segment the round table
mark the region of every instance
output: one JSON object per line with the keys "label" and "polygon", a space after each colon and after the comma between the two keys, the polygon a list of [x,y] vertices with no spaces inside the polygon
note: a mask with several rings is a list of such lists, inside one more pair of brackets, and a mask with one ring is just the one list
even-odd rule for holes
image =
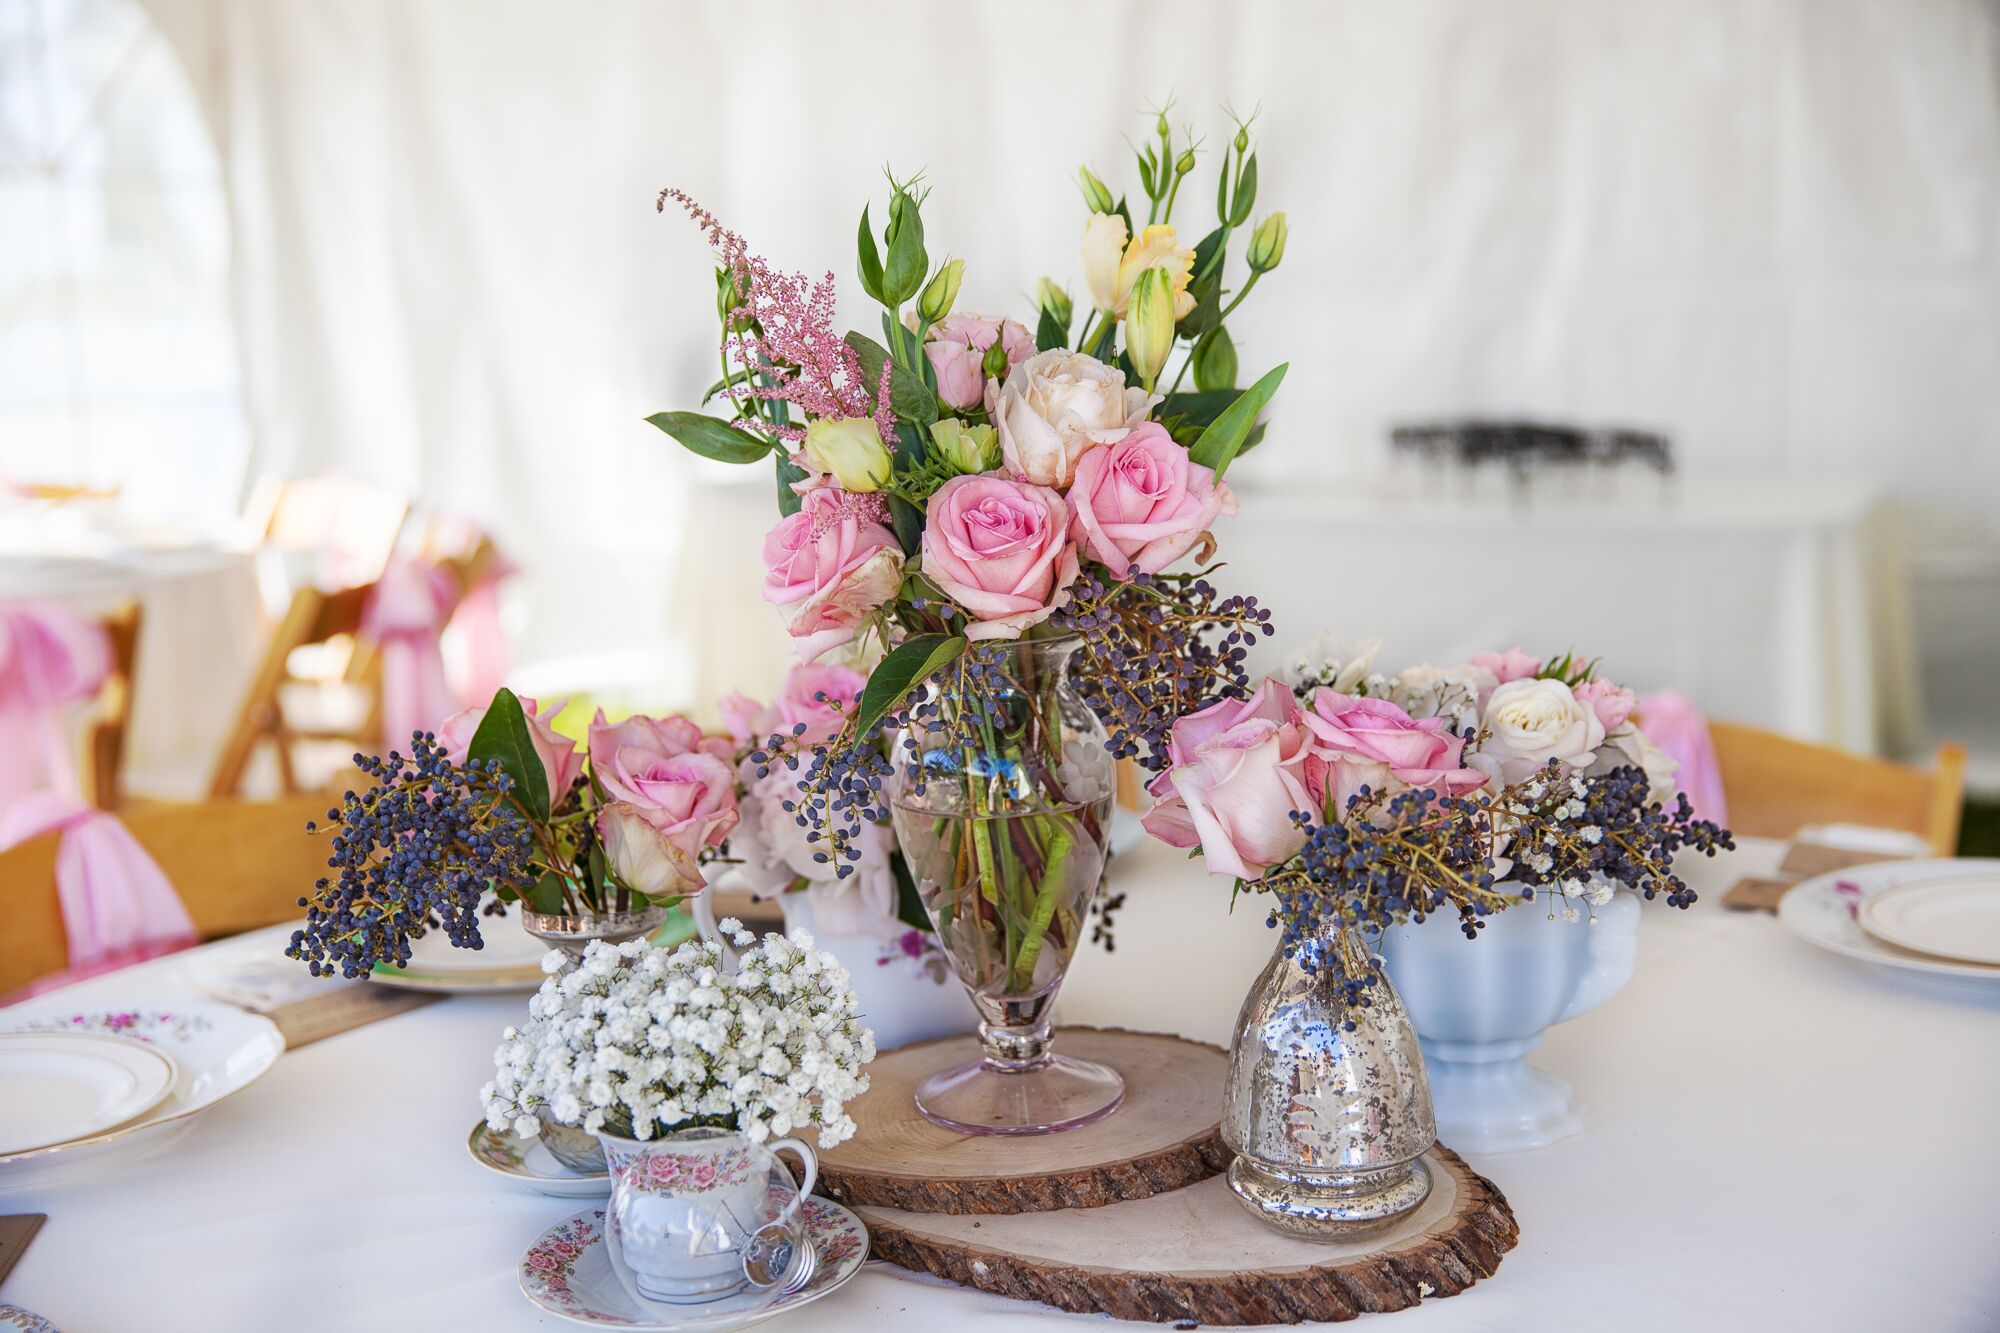
{"label": "round table", "polygon": [[[2000,1327],[2000,1138],[1991,1131],[2000,1102],[2000,1005],[1902,988],[1792,938],[1770,916],[1729,913],[1715,901],[1738,876],[1775,867],[1778,845],[1754,842],[1690,875],[1706,900],[1687,913],[1649,907],[1635,979],[1605,1007],[1552,1031],[1536,1062],[1577,1087],[1587,1130],[1549,1150],[1468,1159],[1510,1197],[1522,1238],[1494,1276],[1461,1295],[1394,1315],[1389,1329],[1963,1329]],[[287,1053],[262,1081],[213,1109],[159,1153],[40,1193],[0,1197],[0,1212],[47,1211],[49,1220],[0,1296],[71,1330],[541,1329],[559,1327],[519,1295],[514,1266],[531,1239],[582,1204],[516,1191],[477,1166],[463,1148],[501,1029],[523,1009],[516,997],[454,998]],[[1114,952],[1080,956],[1063,997],[1063,1018],[1223,1039],[1271,941],[1254,902],[1226,915],[1228,889],[1164,847],[1145,846],[1112,871],[1127,896]],[[1104,1327],[1080,1317],[953,1287],[876,1263],[790,1328],[874,1333]],[[36,1007],[162,1006],[190,994],[170,957],[37,999]]]}

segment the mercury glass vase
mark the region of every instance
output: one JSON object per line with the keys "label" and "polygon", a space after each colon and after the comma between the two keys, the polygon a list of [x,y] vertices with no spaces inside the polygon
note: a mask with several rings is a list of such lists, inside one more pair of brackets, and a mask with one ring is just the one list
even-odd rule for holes
{"label": "mercury glass vase", "polygon": [[1247,1209],[1276,1230],[1315,1239],[1340,1239],[1381,1229],[1422,1204],[1432,1186],[1422,1158],[1437,1140],[1424,1062],[1415,1031],[1392,985],[1382,976],[1368,988],[1368,1006],[1347,1010],[1338,967],[1328,960],[1306,967],[1307,958],[1338,959],[1348,970],[1369,966],[1361,937],[1349,928],[1308,942],[1290,957],[1281,943],[1244,1001],[1231,1046],[1222,1124],[1223,1141],[1237,1155],[1228,1170],[1228,1186]]}
{"label": "mercury glass vase", "polygon": [[522,925],[527,933],[566,953],[564,972],[572,970],[580,963],[590,941],[599,940],[614,944],[637,938],[650,937],[665,920],[668,908],[650,903],[630,910],[595,913],[540,913],[527,908],[524,902],[521,912]]}
{"label": "mercury glass vase", "polygon": [[1115,782],[1104,729],[1069,680],[1068,665],[1078,640],[1065,636],[1044,640],[976,644],[932,686],[895,742],[892,815],[897,837],[948,963],[979,1013],[980,1058],[937,1072],[918,1086],[916,1106],[934,1124],[969,1134],[1037,1134],[1073,1128],[1110,1114],[1123,1098],[1123,1079],[1111,1068],[1054,1052],[1050,1016],[1102,877]]}

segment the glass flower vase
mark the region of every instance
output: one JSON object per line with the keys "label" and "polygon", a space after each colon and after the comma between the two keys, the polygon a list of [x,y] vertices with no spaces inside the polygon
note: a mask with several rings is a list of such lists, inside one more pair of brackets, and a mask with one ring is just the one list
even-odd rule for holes
{"label": "glass flower vase", "polygon": [[977,644],[929,688],[896,740],[892,816],[899,842],[948,963],[979,1012],[980,1058],[932,1074],[916,1091],[918,1110],[934,1124],[972,1134],[1037,1134],[1073,1128],[1110,1114],[1123,1098],[1123,1079],[1111,1068],[1053,1052],[1050,1014],[1101,880],[1115,784],[1105,731],[1067,676],[1074,635],[1040,640]]}

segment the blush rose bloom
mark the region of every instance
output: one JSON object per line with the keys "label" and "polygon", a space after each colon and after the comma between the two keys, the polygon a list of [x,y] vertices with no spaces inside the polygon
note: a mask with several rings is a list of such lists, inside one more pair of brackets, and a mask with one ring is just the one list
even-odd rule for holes
{"label": "blush rose bloom", "polygon": [[988,382],[985,407],[1000,439],[1004,464],[1013,475],[1035,484],[1066,490],[1072,482],[1078,457],[1092,447],[1121,439],[1146,418],[1157,397],[1139,388],[1127,388],[1122,372],[1087,355],[1058,348],[1036,354],[1012,368],[1004,383]]}
{"label": "blush rose bloom", "polygon": [[1201,849],[1209,873],[1253,880],[1298,852],[1307,832],[1291,819],[1292,811],[1316,811],[1324,774],[1289,688],[1268,678],[1249,700],[1224,700],[1176,721],[1169,736],[1169,767],[1147,786],[1157,802],[1141,821],[1150,834],[1173,847]]}
{"label": "blush rose bloom", "polygon": [[934,493],[928,504],[921,548],[923,573],[971,617],[965,633],[969,639],[1014,638],[1061,606],[1080,569],[1076,551],[1068,536],[1071,515],[1063,497],[1053,490],[992,475],[953,477]]}
{"label": "blush rose bloom", "polygon": [[653,845],[629,824],[634,817],[656,830],[684,868],[693,866],[701,850],[722,844],[739,822],[735,769],[729,762],[699,750],[668,756],[620,748],[616,775],[602,767],[595,768],[611,802],[600,820],[600,833],[607,838],[607,855],[614,832],[630,841],[635,859],[665,856],[666,851]]}
{"label": "blush rose bloom", "polygon": [[1442,717],[1416,719],[1390,700],[1346,695],[1324,687],[1314,693],[1311,710],[1302,714],[1302,722],[1313,735],[1320,755],[1338,770],[1330,774],[1338,809],[1364,784],[1381,791],[1391,778],[1407,787],[1432,789],[1451,796],[1465,795],[1486,785],[1487,775],[1460,762],[1464,741],[1450,731]]}
{"label": "blush rose bloom", "polygon": [[763,598],[777,607],[803,658],[808,661],[854,639],[865,618],[895,594],[902,582],[904,557],[893,531],[881,520],[880,498],[853,496],[834,487],[806,493],[799,511],[782,519],[766,536],[762,551],[766,571]]}
{"label": "blush rose bloom", "polygon": [[1078,461],[1073,485],[1067,497],[1074,514],[1072,534],[1083,552],[1121,577],[1133,566],[1148,574],[1160,572],[1192,548],[1219,515],[1237,513],[1237,502],[1227,486],[1216,479],[1211,468],[1191,462],[1187,451],[1156,423],[1144,422],[1116,442],[1089,450]]}
{"label": "blush rose bloom", "polygon": [[653,825],[639,809],[621,802],[608,805],[599,815],[598,828],[610,868],[625,884],[646,897],[657,899],[687,896],[699,891],[704,882],[698,864],[698,854]]}
{"label": "blush rose bloom", "polygon": [[720,698],[718,708],[735,745],[762,745],[775,731],[814,746],[834,738],[843,727],[845,716],[836,704],[844,706],[846,716],[851,714],[867,682],[864,673],[842,665],[805,663],[792,667],[776,699],[768,706],[735,691]]}
{"label": "blush rose bloom", "polygon": [[1480,750],[1466,761],[1503,784],[1518,781],[1536,772],[1554,758],[1573,770],[1589,767],[1606,733],[1593,708],[1578,700],[1568,685],[1555,679],[1518,678],[1501,684],[1485,703],[1482,721],[1488,735]]}
{"label": "blush rose bloom", "polygon": [[648,793],[646,774],[667,761],[691,753],[705,753],[726,761],[733,761],[735,745],[728,737],[704,736],[699,726],[685,717],[676,715],[661,719],[635,715],[613,725],[600,708],[588,729],[588,747],[595,775],[611,801],[624,801],[646,810],[657,803]]}
{"label": "blush rose bloom", "polygon": [[1636,697],[1631,690],[1602,679],[1592,679],[1574,688],[1575,696],[1593,709],[1607,734],[1615,732],[1627,722],[1636,706]]}
{"label": "blush rose bloom", "polygon": [[1035,339],[1022,324],[1006,318],[968,314],[953,314],[930,328],[924,350],[935,372],[940,400],[957,410],[977,409],[983,402],[986,384],[983,362],[987,352],[997,341],[1001,346],[1010,369],[1036,354]]}
{"label": "blush rose bloom", "polygon": [[[543,764],[552,805],[559,803],[581,771],[583,760],[574,741],[555,732],[551,724],[567,701],[558,702],[545,709],[539,709],[535,698],[522,696],[520,700],[534,749]],[[488,710],[487,705],[459,711],[439,726],[437,737],[453,764],[462,764],[466,760],[470,744]]]}
{"label": "blush rose bloom", "polygon": [[1473,665],[1485,668],[1493,673],[1499,683],[1503,684],[1535,676],[1542,670],[1543,662],[1515,647],[1503,653],[1484,653],[1475,655],[1471,660]]}

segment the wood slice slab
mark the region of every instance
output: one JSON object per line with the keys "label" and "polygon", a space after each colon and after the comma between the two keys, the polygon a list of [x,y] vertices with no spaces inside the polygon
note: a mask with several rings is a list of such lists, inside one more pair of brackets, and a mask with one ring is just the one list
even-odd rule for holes
{"label": "wood slice slab", "polygon": [[1426,1157],[1434,1188],[1426,1203],[1387,1230],[1348,1243],[1320,1243],[1282,1235],[1251,1216],[1217,1176],[1176,1192],[1102,1208],[995,1217],[940,1216],[869,1207],[856,1209],[871,1233],[875,1256],[981,1290],[1078,1312],[1102,1312],[1122,1319],[1228,1325],[1337,1321],[1415,1306],[1422,1298],[1454,1295],[1493,1273],[1519,1233],[1505,1196],[1448,1149],[1435,1146]]}
{"label": "wood slice slab", "polygon": [[1168,1035],[1077,1027],[1057,1030],[1055,1051],[1105,1064],[1119,1071],[1127,1084],[1123,1104],[1099,1122],[1059,1133],[1028,1136],[965,1135],[933,1125],[917,1112],[913,1091],[930,1074],[978,1057],[975,1038],[958,1037],[914,1044],[883,1053],[868,1067],[871,1089],[848,1106],[859,1127],[854,1139],[821,1153],[819,1192],[847,1205],[866,1204],[917,1212],[984,1215],[1094,1208],[1183,1188],[1225,1170],[1231,1156],[1220,1141],[1219,1122],[1227,1056],[1220,1048]]}

